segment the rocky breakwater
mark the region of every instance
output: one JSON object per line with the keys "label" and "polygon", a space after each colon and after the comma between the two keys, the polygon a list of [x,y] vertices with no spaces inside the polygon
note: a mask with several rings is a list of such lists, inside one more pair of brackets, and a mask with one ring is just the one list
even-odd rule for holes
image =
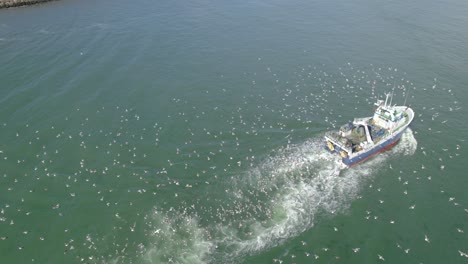
{"label": "rocky breakwater", "polygon": [[53,0],[0,0],[0,9],[2,8],[6,8],[22,6],[31,5],[47,2],[51,1],[55,1]]}

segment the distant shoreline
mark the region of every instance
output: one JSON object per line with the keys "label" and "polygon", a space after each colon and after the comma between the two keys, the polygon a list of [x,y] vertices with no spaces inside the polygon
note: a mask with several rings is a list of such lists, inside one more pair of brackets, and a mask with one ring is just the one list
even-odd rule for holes
{"label": "distant shoreline", "polygon": [[46,2],[54,1],[56,0],[0,0],[0,9],[5,8],[17,7],[22,6],[33,5]]}

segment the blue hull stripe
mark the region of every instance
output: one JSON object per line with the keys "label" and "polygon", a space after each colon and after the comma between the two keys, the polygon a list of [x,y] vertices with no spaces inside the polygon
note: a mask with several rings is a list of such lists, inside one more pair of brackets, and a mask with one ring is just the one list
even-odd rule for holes
{"label": "blue hull stripe", "polygon": [[[392,137],[387,139],[386,141],[375,146],[371,149],[366,151],[359,155],[350,159],[351,158],[342,158],[342,162],[348,166],[351,166],[363,161],[378,153],[390,148],[395,144],[396,144],[401,137],[401,136],[406,129],[406,128],[400,132]],[[339,154],[342,149],[335,145],[335,149],[332,151],[329,150],[327,146],[324,147],[330,152]]]}
{"label": "blue hull stripe", "polygon": [[351,159],[347,158],[343,158],[342,160],[346,165],[351,166],[363,161],[380,152],[393,146],[401,137],[401,136],[405,130],[405,129],[399,133],[388,139],[384,142],[365,152]]}

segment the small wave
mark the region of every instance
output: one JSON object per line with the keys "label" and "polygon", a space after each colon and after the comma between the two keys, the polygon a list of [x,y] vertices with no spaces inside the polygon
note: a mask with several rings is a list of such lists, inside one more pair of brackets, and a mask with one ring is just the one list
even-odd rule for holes
{"label": "small wave", "polygon": [[400,141],[394,148],[390,150],[392,154],[396,154],[401,153],[404,155],[409,156],[413,156],[417,149],[417,141],[413,135],[413,131],[409,128],[402,134]]}
{"label": "small wave", "polygon": [[51,32],[45,29],[40,29],[38,32],[38,33],[46,35],[51,34]]}
{"label": "small wave", "polygon": [[103,23],[94,23],[88,26],[88,28],[92,29],[96,29],[103,30],[107,29],[111,26],[109,24]]}

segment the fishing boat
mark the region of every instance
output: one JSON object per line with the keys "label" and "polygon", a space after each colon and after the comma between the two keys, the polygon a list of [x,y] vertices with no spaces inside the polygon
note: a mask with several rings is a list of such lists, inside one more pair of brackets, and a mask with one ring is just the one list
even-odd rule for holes
{"label": "fishing boat", "polygon": [[410,124],[414,117],[414,112],[409,106],[400,106],[392,105],[393,94],[386,94],[386,101],[378,100],[375,104],[375,111],[373,117],[356,118],[351,122],[342,126],[339,131],[328,132],[325,136],[326,148],[329,152],[341,155],[343,164],[350,166],[357,164],[366,160],[376,154],[390,148],[396,144],[405,130]]}

